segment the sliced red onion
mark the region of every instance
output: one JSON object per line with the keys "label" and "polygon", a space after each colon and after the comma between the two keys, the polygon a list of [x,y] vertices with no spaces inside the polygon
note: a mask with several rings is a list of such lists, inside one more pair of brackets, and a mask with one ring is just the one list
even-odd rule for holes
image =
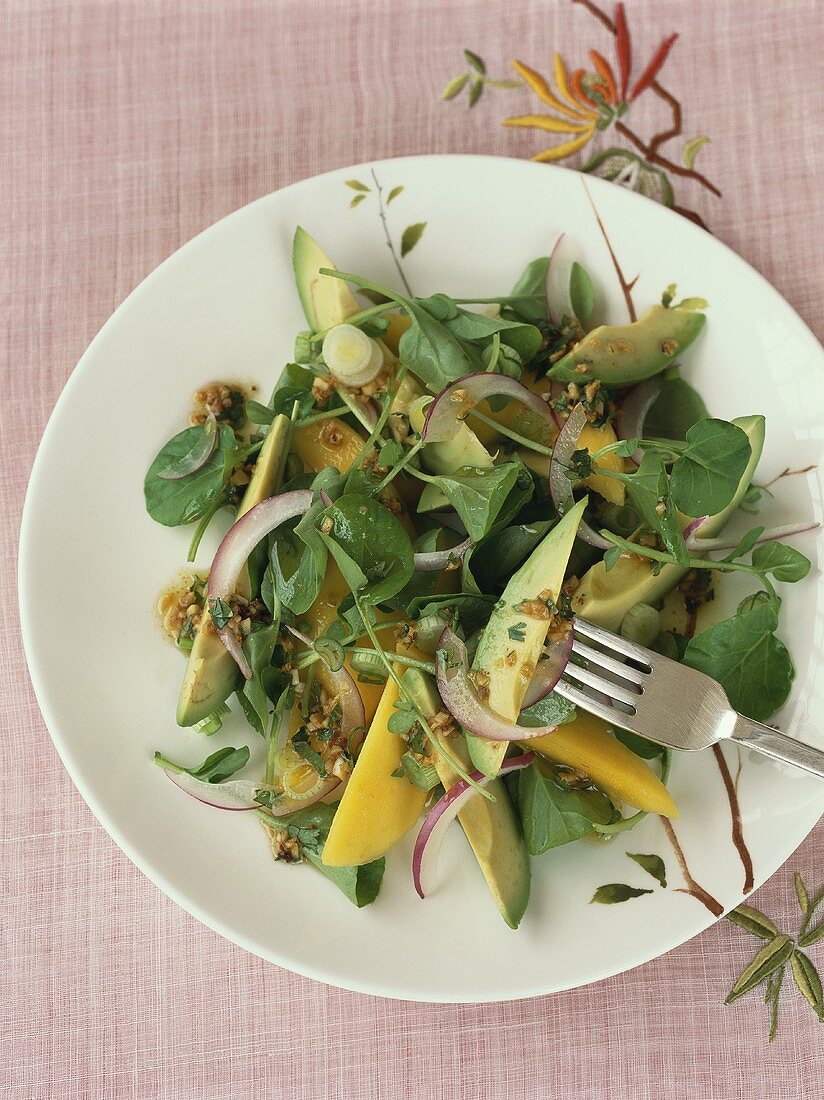
{"label": "sliced red onion", "polygon": [[177,480],[192,474],[204,466],[211,456],[216,446],[218,438],[218,425],[214,413],[210,411],[203,425],[203,429],[188,452],[171,462],[163,469],[159,471],[156,476],[164,480]]}
{"label": "sliced red onion", "polygon": [[544,698],[552,692],[558,683],[570,657],[574,636],[572,626],[562,638],[551,642],[545,651],[546,657],[538,663],[535,673],[527,688],[522,704],[522,709],[526,709]]}
{"label": "sliced red onion", "polygon": [[[719,551],[734,549],[739,545],[740,539],[727,536],[715,538],[703,539],[694,536],[694,532],[686,533],[691,524],[683,531],[688,549],[702,552]],[[775,527],[764,531],[755,542],[754,546],[762,545],[767,542],[779,540],[818,529],[822,526],[818,523],[799,523]],[[698,520],[693,522],[700,526],[708,517],[702,517]]]}
{"label": "sliced red onion", "polygon": [[461,423],[477,403],[490,397],[499,396],[515,399],[526,405],[555,431],[556,427],[555,419],[547,403],[517,380],[495,373],[478,372],[464,376],[443,389],[428,406],[421,434],[421,440],[425,443],[444,442],[452,439],[457,433]]}
{"label": "sliced red onion", "polygon": [[[683,535],[688,547],[699,529],[710,517],[705,515],[690,520],[683,530]],[[736,540],[732,545],[738,545]]]}
{"label": "sliced red onion", "polygon": [[[256,545],[272,531],[285,522],[309,510],[313,495],[311,490],[298,490],[268,498],[246,512],[229,530],[219,545],[210,569],[207,586],[207,609],[218,599],[229,599],[235,592],[241,571]],[[245,679],[251,679],[252,673],[239,640],[228,624],[217,632],[222,643],[238,665]]]}
{"label": "sliced red onion", "polygon": [[[177,773],[168,768],[164,770],[169,779],[183,791],[206,805],[225,810],[236,811],[246,811],[256,809],[266,809],[254,797],[261,788],[261,784],[250,780],[233,780],[213,784],[197,779],[186,773]],[[277,800],[271,810],[273,817],[282,818],[309,807],[327,796],[343,782],[337,777],[331,777],[325,781],[308,797],[303,799],[291,798],[284,798]]]}
{"label": "sliced red onion", "polygon": [[553,725],[533,727],[524,727],[511,722],[497,714],[479,698],[470,681],[466,646],[447,625],[441,634],[436,659],[436,673],[440,695],[447,709],[461,726],[481,738],[499,741],[523,741],[552,733],[557,727]]}
{"label": "sliced red onion", "polygon": [[[642,382],[633,387],[622,400],[615,425],[616,433],[619,439],[639,439],[643,437],[644,422],[649,411],[660,393],[660,381],[654,378]],[[640,447],[631,457],[633,462],[640,464],[643,453]]]}
{"label": "sliced red onion", "polygon": [[[438,855],[447,829],[473,796],[477,795],[477,789],[461,778],[432,807],[424,821],[415,843],[412,861],[413,880],[416,891],[422,899],[432,890],[435,884]],[[504,761],[498,774],[501,775],[528,767],[534,759],[534,753],[530,752]],[[480,786],[485,786],[492,780],[478,771],[472,771],[471,778]]]}
{"label": "sliced red onion", "polygon": [[414,554],[414,570],[420,572],[433,572],[443,570],[451,563],[457,560],[461,560],[472,544],[472,540],[468,538],[461,543],[446,550]]}
{"label": "sliced red onion", "polygon": [[556,325],[561,326],[564,317],[572,319],[574,315],[570,294],[570,277],[572,262],[570,255],[570,242],[565,240],[565,234],[561,233],[551,251],[546,280],[546,298],[550,320]]}
{"label": "sliced red onion", "polygon": [[[564,516],[575,503],[572,490],[572,483],[566,474],[566,469],[570,467],[572,454],[576,449],[580,435],[587,422],[586,411],[583,404],[579,403],[573,408],[555,441],[549,467],[549,491],[559,515]],[[600,549],[609,549],[613,545],[591,528],[583,519],[578,528],[578,536],[591,545]]]}
{"label": "sliced red onion", "polygon": [[236,811],[244,811],[261,807],[253,800],[260,785],[250,780],[234,780],[213,784],[195,778],[187,773],[179,773],[169,769],[164,769],[166,775],[176,786],[201,802],[220,809]]}

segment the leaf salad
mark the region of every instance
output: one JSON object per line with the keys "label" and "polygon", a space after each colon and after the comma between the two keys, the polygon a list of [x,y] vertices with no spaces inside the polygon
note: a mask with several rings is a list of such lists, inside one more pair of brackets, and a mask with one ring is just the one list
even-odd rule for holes
{"label": "leaf salad", "polygon": [[[224,746],[190,769],[157,752],[155,761],[183,791],[216,808],[247,811],[261,819],[276,861],[311,864],[359,907],[377,898],[388,852],[413,829],[412,879],[421,898],[437,886],[437,847],[456,816],[505,922],[517,928],[528,905],[531,857],[582,839],[603,843],[651,814],[679,816],[668,788],[672,753],[576,709],[553,691],[569,656],[576,614],[706,672],[722,683],[734,708],[764,722],[787,700],[795,672],[780,635],[781,585],[803,580],[811,563],[783,540],[809,524],[727,535],[726,523],[741,506],[751,514],[765,492],[753,482],[764,439],[764,417],[713,418],[689,380],[690,349],[705,329],[707,302],[678,298],[674,286],[631,323],[594,324],[598,284],[579,262],[567,265],[559,250],[529,262],[514,288],[494,300],[413,295],[337,269],[304,229],[297,229],[293,255],[296,285],[308,324],[265,404],[227,382],[199,390],[190,424],[160,449],[145,477],[146,510],[161,525],[193,527],[190,562],[214,516],[227,511],[233,519],[208,571],[196,570],[161,599],[165,628],[186,659],[176,722],[213,737],[233,709],[249,722],[252,748]],[[746,574],[752,588],[733,614],[700,629],[699,612],[730,572]],[[594,900],[611,903],[651,892],[609,883]],[[661,858],[639,854],[630,858],[666,887]]]}

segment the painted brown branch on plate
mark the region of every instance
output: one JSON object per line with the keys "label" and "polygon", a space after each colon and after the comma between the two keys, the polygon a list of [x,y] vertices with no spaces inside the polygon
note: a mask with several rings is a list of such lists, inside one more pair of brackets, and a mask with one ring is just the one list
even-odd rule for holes
{"label": "painted brown branch on plate", "polygon": [[622,291],[631,322],[637,321],[637,315],[632,295],[632,291],[638,279],[639,275],[628,281],[625,276],[612,245],[602,220],[596,207],[586,183],[582,177],[582,183],[600,231],[605,242]]}
{"label": "painted brown branch on plate", "polygon": [[715,898],[693,878],[688,866],[686,858],[671,823],[668,818],[660,817],[661,821],[668,839],[673,847],[686,887],[678,888],[678,892],[683,892],[696,899],[708,909],[714,916],[719,917],[723,914],[724,909],[720,902]]}
{"label": "painted brown branch on plate", "polygon": [[752,857],[744,838],[741,812],[737,789],[738,776],[733,780],[729,767],[720,746],[716,744],[711,747],[723,781],[730,808],[732,820],[732,840],[741,861],[744,871],[743,893],[747,895],[753,890],[754,878]]}

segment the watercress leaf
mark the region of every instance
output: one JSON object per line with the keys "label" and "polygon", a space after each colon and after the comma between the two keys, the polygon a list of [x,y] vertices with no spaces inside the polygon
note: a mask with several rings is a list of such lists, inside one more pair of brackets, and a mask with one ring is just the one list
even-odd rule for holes
{"label": "watercress leaf", "polygon": [[774,634],[777,624],[777,612],[770,600],[754,601],[744,610],[700,632],[688,642],[684,659],[685,663],[713,677],[723,686],[734,709],[758,721],[766,722],[788,697],[794,675],[792,660],[785,646]]}
{"label": "watercress leaf", "polygon": [[434,478],[434,482],[447,498],[462,521],[470,537],[478,541],[489,533],[520,473],[522,463],[513,461],[489,468],[463,467],[451,475],[445,475]]}
{"label": "watercress leaf", "polygon": [[518,799],[526,848],[531,855],[537,855],[551,848],[575,841],[592,832],[594,823],[606,824],[613,819],[614,809],[606,795],[596,791],[565,790],[552,779],[543,775],[535,763],[519,772]]}
{"label": "watercress leaf", "polygon": [[740,540],[736,548],[728,554],[725,560],[729,561],[733,561],[748,554],[754,547],[758,539],[765,529],[763,526],[757,526],[744,534]]}
{"label": "watercress leaf", "polygon": [[594,309],[595,299],[594,287],[591,278],[588,273],[578,262],[574,262],[571,269],[569,290],[571,303],[575,317],[584,324],[589,319]]}
{"label": "watercress leaf", "polygon": [[171,527],[192,523],[203,517],[224,491],[239,454],[239,448],[234,432],[229,425],[223,424],[220,428],[216,447],[207,462],[193,473],[174,480],[166,480],[158,476],[158,471],[165,469],[188,454],[203,431],[200,425],[185,429],[167,442],[152,462],[144,480],[144,494],[147,511],[156,522]]}
{"label": "watercress leaf", "polygon": [[246,417],[251,423],[258,425],[266,425],[271,424],[276,415],[270,407],[253,400],[248,400],[245,407]]}
{"label": "watercress leaf", "polygon": [[419,297],[414,300],[417,305],[428,313],[435,319],[439,321],[455,318],[458,314],[458,307],[454,299],[442,293],[437,293],[427,297]]}
{"label": "watercress leaf", "polygon": [[653,759],[663,755],[666,749],[634,733],[616,728],[612,731],[617,739],[636,755],[644,759]]}
{"label": "watercress leaf", "polygon": [[189,775],[204,782],[213,783],[223,782],[245,766],[249,762],[250,754],[248,747],[234,748],[230,746],[226,746],[209,755],[198,767],[182,769]]}
{"label": "watercress leaf", "polygon": [[771,573],[776,580],[790,583],[799,581],[808,575],[811,567],[811,562],[807,557],[791,546],[777,541],[771,541],[756,547],[752,555],[752,564],[760,573]]}
{"label": "watercress leaf", "polygon": [[[403,611],[414,599],[427,599],[433,597],[442,574],[436,571],[415,571],[405,585],[390,601],[392,606]],[[413,545],[413,553],[430,553],[461,541],[455,534],[447,541],[447,535],[435,527],[417,537]]]}
{"label": "watercress leaf", "polygon": [[[259,724],[250,720],[254,728],[261,734],[265,730],[269,714],[269,697],[263,685],[261,674],[271,663],[274,650],[277,643],[280,623],[278,619],[270,624],[254,624],[248,635],[244,638],[243,649],[252,672],[252,678],[244,682],[237,694],[243,695],[259,719]],[[244,712],[249,720],[249,710],[244,707]]]}
{"label": "watercress leaf", "polygon": [[604,564],[605,572],[609,572],[617,563],[621,555],[621,548],[617,546],[613,546],[605,552],[603,560]]}
{"label": "watercress leaf", "polygon": [[322,778],[329,778],[322,758],[318,752],[314,750],[311,744],[306,730],[302,728],[295,733],[292,738],[290,743],[295,752],[305,760],[317,773]]}
{"label": "watercress leaf", "polygon": [[487,624],[495,602],[495,596],[463,592],[436,596],[429,600],[413,599],[407,608],[407,612],[412,618],[421,619],[435,615],[444,616],[454,626],[458,620],[468,636]]}
{"label": "watercress leaf", "polygon": [[336,807],[320,804],[296,812],[283,819],[272,818],[273,827],[285,830],[289,836],[298,841],[303,857],[342,891],[348,899],[359,908],[374,901],[379,891],[385,868],[385,860],[382,858],[358,867],[327,867],[322,860],[323,847],[327,838]]}
{"label": "watercress leaf", "polygon": [[379,603],[389,599],[399,592],[410,579],[414,571],[413,550],[409,536],[394,515],[378,501],[369,496],[347,493],[318,515],[315,526],[342,572],[351,590],[366,597],[372,603]]}
{"label": "watercress leaf", "polygon": [[533,523],[508,526],[492,534],[476,548],[472,561],[472,571],[482,591],[492,591],[498,588],[512,576],[553,525],[551,521],[537,521]]}
{"label": "watercress leaf", "polygon": [[661,380],[658,396],[646,415],[644,423],[645,437],[678,440],[685,440],[686,434],[694,425],[708,417],[708,411],[699,393],[686,381],[678,377]]}
{"label": "watercress leaf", "polygon": [[612,883],[599,886],[591,899],[591,903],[612,904],[624,902],[654,892],[650,889],[643,889],[635,888],[623,883]]}
{"label": "watercress leaf", "polygon": [[573,721],[577,714],[575,705],[554,692],[550,692],[546,697],[521,711],[517,721],[520,726],[531,727],[547,725],[561,725]]}
{"label": "watercress leaf", "polygon": [[653,854],[634,853],[626,852],[627,856],[639,865],[651,876],[658,881],[662,888],[666,888],[667,883],[666,876],[666,870],[664,862],[660,856]]}
{"label": "watercress leaf", "polygon": [[408,301],[403,303],[412,322],[411,327],[403,334],[399,343],[399,359],[428,387],[437,393],[451,382],[480,368],[480,360],[437,319],[413,301]]}
{"label": "watercress leaf", "polygon": [[665,466],[660,456],[652,451],[646,451],[638,468],[627,483],[627,491],[633,505],[640,515],[644,523],[659,535],[663,544],[679,564],[688,565],[689,557],[676,508],[671,496]]}
{"label": "watercress leaf", "polygon": [[536,355],[542,344],[541,331],[534,325],[508,320],[458,308],[455,316],[444,319],[443,324],[457,339],[477,344],[489,344],[494,335],[498,335],[502,344],[514,349],[518,354],[522,362],[528,362]]}
{"label": "watercress leaf", "polygon": [[545,255],[530,262],[507,297],[500,300],[501,310],[506,313],[511,313],[526,321],[534,324],[548,321],[548,312],[546,296],[546,280],[550,257]]}
{"label": "watercress leaf", "polygon": [[690,516],[713,515],[724,509],[732,500],[751,455],[751,447],[745,432],[736,425],[717,419],[705,419],[689,429],[686,434],[687,449],[676,460],[671,471],[670,482],[673,501],[682,512]]}

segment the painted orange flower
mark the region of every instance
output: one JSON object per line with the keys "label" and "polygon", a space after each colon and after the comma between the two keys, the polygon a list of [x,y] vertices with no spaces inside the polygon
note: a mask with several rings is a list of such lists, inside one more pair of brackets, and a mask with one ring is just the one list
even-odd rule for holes
{"label": "painted orange flower", "polygon": [[631,72],[631,43],[623,6],[619,2],[616,6],[615,38],[618,67],[618,79],[607,59],[595,50],[588,51],[594,72],[579,68],[570,74],[562,56],[556,52],[554,56],[554,78],[557,94],[542,75],[519,60],[512,61],[513,66],[525,83],[545,105],[553,109],[556,114],[528,114],[504,119],[503,125],[536,129],[552,133],[569,135],[569,139],[535,154],[532,159],[540,161],[552,161],[564,159],[584,147],[599,130],[605,130],[626,112],[630,103],[654,82],[678,36],[673,34],[662,42],[641,75],[629,91]]}

